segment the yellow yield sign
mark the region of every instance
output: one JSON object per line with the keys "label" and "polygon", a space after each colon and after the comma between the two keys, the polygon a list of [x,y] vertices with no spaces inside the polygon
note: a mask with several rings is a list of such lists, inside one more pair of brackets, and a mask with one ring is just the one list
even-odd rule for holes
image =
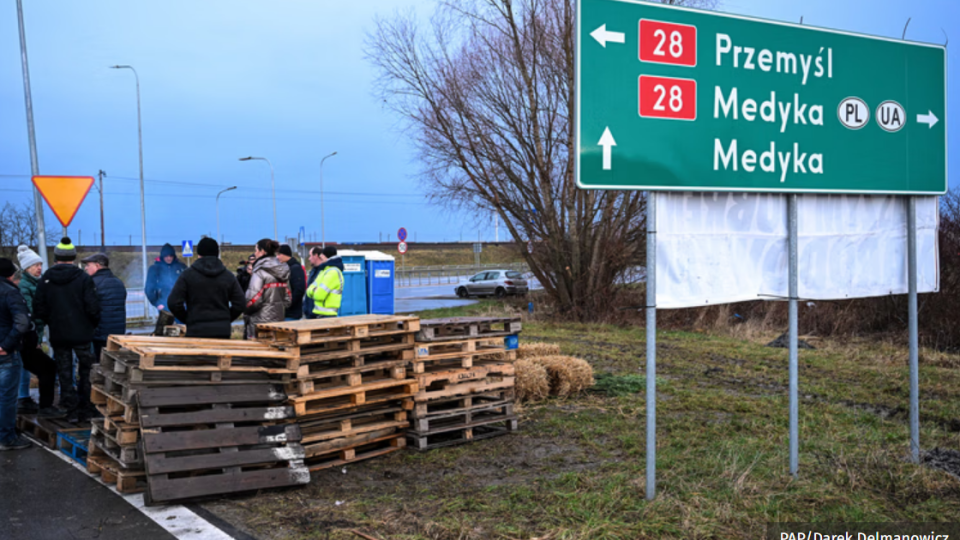
{"label": "yellow yield sign", "polygon": [[67,176],[33,176],[32,180],[34,184],[57,217],[63,227],[69,226],[81,204],[95,181],[93,177]]}

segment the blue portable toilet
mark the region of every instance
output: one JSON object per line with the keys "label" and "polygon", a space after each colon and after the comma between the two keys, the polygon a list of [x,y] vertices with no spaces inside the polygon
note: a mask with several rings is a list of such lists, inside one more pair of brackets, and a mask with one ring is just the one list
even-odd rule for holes
{"label": "blue portable toilet", "polygon": [[393,257],[377,251],[364,251],[367,269],[367,311],[371,314],[387,314],[391,315],[395,313],[395,298],[394,294],[395,280],[395,261]]}
{"label": "blue portable toilet", "polygon": [[341,305],[339,312],[340,316],[362,315],[367,313],[365,258],[363,253],[350,250],[340,250],[338,253],[343,261],[344,269],[343,275],[344,279],[344,288]]}

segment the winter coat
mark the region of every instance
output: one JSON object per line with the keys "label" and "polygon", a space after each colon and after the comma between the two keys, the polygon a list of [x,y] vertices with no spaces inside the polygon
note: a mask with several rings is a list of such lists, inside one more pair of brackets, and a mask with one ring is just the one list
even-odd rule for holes
{"label": "winter coat", "polygon": [[[187,267],[176,258],[174,248],[168,243],[162,247],[159,259],[149,269],[144,293],[151,304],[156,307],[167,305],[167,298],[179,276]],[[170,254],[174,256],[172,263],[168,264],[163,259]]]}
{"label": "winter coat", "polygon": [[292,319],[300,319],[302,316],[302,305],[307,286],[305,269],[296,258],[291,257],[286,263],[290,269],[290,279],[289,283],[292,298],[290,307],[286,311],[285,318]]}
{"label": "winter coat", "polygon": [[[302,311],[305,319],[314,319],[318,317],[313,313],[314,305],[314,300],[307,294],[304,299]],[[307,278],[307,284],[315,282],[318,275],[328,264],[324,263],[319,266],[312,268]]]}
{"label": "winter coat", "polygon": [[17,286],[5,278],[0,278],[0,349],[9,354],[0,358],[0,363],[7,359],[10,353],[20,351],[23,337],[33,328],[30,318],[30,314],[24,299]]}
{"label": "winter coat", "polygon": [[[19,289],[31,314],[33,313],[34,309],[33,305],[39,278],[35,278],[27,272],[23,272],[19,286]],[[35,329],[38,335],[42,337],[45,325],[42,321],[36,320],[35,323]]]}
{"label": "winter coat", "polygon": [[114,275],[109,268],[101,268],[91,277],[96,287],[101,309],[100,321],[94,333],[93,339],[97,341],[106,341],[110,335],[123,335],[126,331],[126,303],[127,293],[126,288],[122,281]]}
{"label": "winter coat", "polygon": [[238,267],[236,274],[236,278],[244,294],[248,288],[251,276],[247,269],[246,265]]}
{"label": "winter coat", "polygon": [[187,337],[229,339],[231,334],[231,323],[243,313],[246,303],[246,299],[238,281],[218,257],[206,256],[200,259],[180,275],[168,298],[170,311],[187,326]]}
{"label": "winter coat", "polygon": [[92,278],[74,264],[56,264],[41,276],[34,300],[34,318],[45,321],[50,328],[50,342],[54,347],[63,346],[73,346],[89,344],[99,323],[101,310],[95,284]]}
{"label": "winter coat", "polygon": [[344,290],[343,263],[339,256],[334,256],[328,260],[329,264],[323,268],[316,279],[307,289],[307,294],[314,302],[313,313],[318,316],[327,317],[334,317],[338,316]]}
{"label": "winter coat", "polygon": [[264,256],[254,262],[250,283],[245,296],[247,301],[244,313],[247,315],[247,338],[255,338],[255,323],[279,322],[284,320],[285,311],[290,305],[292,300],[289,288],[290,268],[275,257]]}

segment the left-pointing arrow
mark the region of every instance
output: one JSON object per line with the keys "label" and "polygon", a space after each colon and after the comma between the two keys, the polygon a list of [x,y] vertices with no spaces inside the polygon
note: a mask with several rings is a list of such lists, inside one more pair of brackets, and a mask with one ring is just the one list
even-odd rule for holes
{"label": "left-pointing arrow", "polygon": [[617,145],[616,143],[608,127],[606,127],[604,132],[598,143],[598,145],[602,146],[603,154],[603,170],[611,170],[612,166],[612,147]]}
{"label": "left-pointing arrow", "polygon": [[605,23],[591,33],[590,35],[605,48],[607,42],[620,43],[625,43],[625,37],[624,33],[618,32],[606,31]]}

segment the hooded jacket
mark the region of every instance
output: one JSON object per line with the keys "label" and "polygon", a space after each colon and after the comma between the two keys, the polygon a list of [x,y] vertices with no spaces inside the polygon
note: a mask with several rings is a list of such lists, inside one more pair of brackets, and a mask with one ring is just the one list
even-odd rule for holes
{"label": "hooded jacket", "polygon": [[247,301],[236,278],[223,264],[219,257],[207,256],[201,258],[181,274],[168,297],[170,311],[187,326],[187,337],[230,339],[232,321],[242,314]]}
{"label": "hooded jacket", "polygon": [[286,263],[290,269],[290,278],[289,282],[292,300],[290,305],[285,314],[285,318],[296,319],[300,319],[302,316],[303,301],[307,286],[305,269],[296,258],[292,257]]}
{"label": "hooded jacket", "polygon": [[95,285],[92,278],[73,264],[56,264],[41,276],[34,300],[34,318],[45,321],[50,328],[50,342],[54,347],[83,345],[91,342],[96,328],[100,320],[101,308]]}
{"label": "hooded jacket", "polygon": [[307,295],[314,300],[313,314],[323,317],[338,317],[344,291],[343,264],[339,256],[335,256],[328,259],[331,263],[322,269],[318,277],[307,289]]}
{"label": "hooded jacket", "polygon": [[94,333],[93,339],[97,341],[106,341],[110,335],[123,335],[126,331],[126,303],[127,293],[126,288],[122,281],[114,275],[109,268],[101,268],[92,276],[100,303],[101,309],[100,321]]}
{"label": "hooded jacket", "polygon": [[[25,301],[27,307],[31,314],[34,312],[34,299],[39,281],[39,278],[36,278],[24,271],[19,285],[19,289]],[[42,337],[45,325],[42,321],[35,320],[35,329],[38,335]]]}
{"label": "hooded jacket", "polygon": [[[342,260],[339,256],[335,256],[316,267],[312,268],[307,279],[307,285],[313,284],[321,272],[327,267],[332,265],[338,268],[343,273],[344,267]],[[303,312],[305,317],[309,319],[318,318],[313,312],[315,305],[315,301],[310,295],[306,295],[303,305]]]}
{"label": "hooded jacket", "polygon": [[275,257],[263,256],[254,263],[250,282],[245,296],[247,301],[244,313],[249,316],[247,330],[248,338],[255,337],[255,323],[283,322],[286,308],[290,306],[292,300],[289,288],[290,267]]}
{"label": "hooded jacket", "polygon": [[0,278],[0,348],[9,354],[5,356],[0,356],[0,364],[11,357],[9,353],[20,351],[23,337],[31,330],[32,326],[30,319],[30,315],[23,297],[17,287],[12,282],[5,278]]}
{"label": "hooded jacket", "polygon": [[[167,305],[168,297],[180,274],[186,269],[185,265],[176,258],[175,251],[172,245],[168,243],[162,247],[159,259],[149,269],[145,286],[145,295],[152,305],[156,307]],[[164,261],[164,257],[171,255],[175,258],[169,265]]]}

